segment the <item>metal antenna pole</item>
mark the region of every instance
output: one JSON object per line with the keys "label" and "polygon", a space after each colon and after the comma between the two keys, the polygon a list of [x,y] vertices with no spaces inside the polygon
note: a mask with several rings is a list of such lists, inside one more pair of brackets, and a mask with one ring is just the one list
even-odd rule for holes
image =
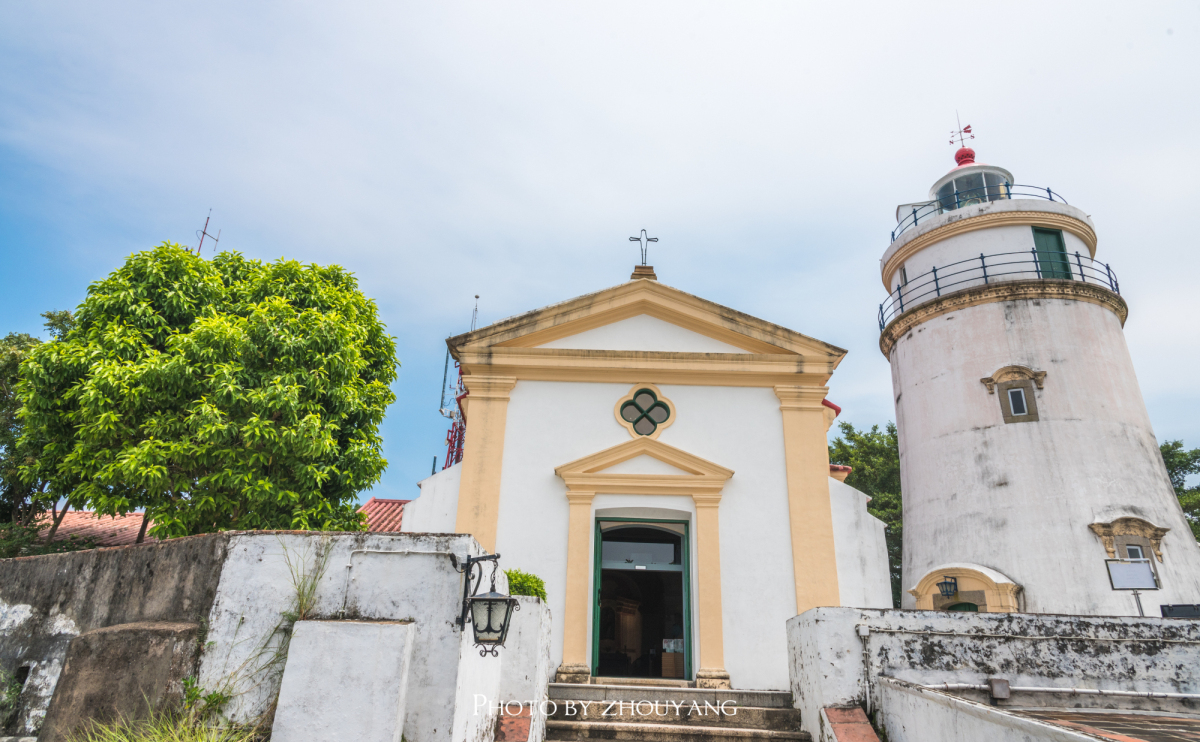
{"label": "metal antenna pole", "polygon": [[212,209],[210,208],[204,227],[196,232],[199,239],[199,244],[197,248],[197,255],[200,255],[205,237],[209,238],[215,243],[219,243],[220,231],[218,231],[218,235],[215,237],[208,233],[207,230],[211,217],[211,213]]}
{"label": "metal antenna pole", "polygon": [[477,319],[478,313],[478,305],[479,295],[475,295],[475,305],[472,316],[471,327],[472,333],[476,328]]}

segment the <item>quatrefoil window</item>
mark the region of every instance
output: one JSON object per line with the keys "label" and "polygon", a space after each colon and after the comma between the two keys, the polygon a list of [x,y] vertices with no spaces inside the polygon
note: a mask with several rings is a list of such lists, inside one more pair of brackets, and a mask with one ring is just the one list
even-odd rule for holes
{"label": "quatrefoil window", "polygon": [[641,436],[648,436],[654,434],[662,424],[666,423],[671,418],[671,410],[669,405],[658,396],[652,389],[643,388],[636,391],[631,399],[621,404],[620,409],[620,417],[632,427],[633,432]]}

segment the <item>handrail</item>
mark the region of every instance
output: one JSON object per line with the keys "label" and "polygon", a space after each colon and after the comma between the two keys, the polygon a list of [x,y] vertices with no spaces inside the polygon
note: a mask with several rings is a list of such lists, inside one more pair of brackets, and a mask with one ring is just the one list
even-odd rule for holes
{"label": "handrail", "polygon": [[917,305],[959,289],[974,285],[983,285],[1010,280],[1032,279],[1043,280],[1074,280],[1100,285],[1120,295],[1119,281],[1108,264],[1098,262],[1077,252],[1071,255],[1064,252],[1040,253],[1034,248],[1028,251],[1010,252],[985,255],[941,266],[936,266],[895,289],[879,307],[878,320],[881,332],[891,320]]}
{"label": "handrail", "polygon": [[1006,182],[1002,185],[993,185],[959,191],[955,189],[953,199],[949,196],[913,205],[910,213],[900,220],[896,227],[891,233],[891,241],[895,241],[898,236],[907,230],[932,217],[978,203],[1019,198],[1038,198],[1065,204],[1068,202],[1059,194],[1054,192],[1048,187],[1012,184]]}

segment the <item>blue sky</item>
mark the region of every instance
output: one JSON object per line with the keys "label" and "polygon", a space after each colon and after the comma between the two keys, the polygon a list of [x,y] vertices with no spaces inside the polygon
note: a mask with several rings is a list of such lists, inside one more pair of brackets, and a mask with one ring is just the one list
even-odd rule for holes
{"label": "blue sky", "polygon": [[0,331],[40,332],[40,311],[78,305],[89,283],[117,267],[129,253],[168,240],[192,244],[210,206],[222,246],[258,258],[340,263],[356,273],[397,340],[402,367],[384,432],[390,468],[373,495],[410,498],[442,447],[447,422],[436,413],[446,337],[468,329],[474,294],[480,294],[480,324],[625,281],[638,253],[627,237],[644,227],[661,239],[649,256],[663,282],[848,348],[851,352],[831,382],[831,397],[858,426],[893,420],[888,366],[877,346],[878,265],[899,204],[916,200],[953,164],[948,138],[957,110],[974,127],[979,160],[1008,167],[1021,183],[1050,186],[1093,216],[1099,235],[1098,258],[1112,264],[1132,310],[1125,332],[1158,436],[1200,446],[1195,368],[1200,367],[1200,259],[1195,246],[1200,96],[1200,6],[1194,3],[1024,3],[942,5],[670,2],[200,3],[15,1],[0,6]]}

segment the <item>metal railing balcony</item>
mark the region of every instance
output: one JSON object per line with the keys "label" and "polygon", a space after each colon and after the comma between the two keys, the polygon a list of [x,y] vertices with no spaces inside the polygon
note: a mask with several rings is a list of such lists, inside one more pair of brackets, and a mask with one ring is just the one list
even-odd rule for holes
{"label": "metal railing balcony", "polygon": [[1063,197],[1048,187],[1044,188],[1035,186],[1013,184],[1005,183],[960,191],[956,189],[952,195],[948,194],[923,204],[919,204],[911,206],[911,213],[904,216],[891,233],[891,241],[895,241],[903,232],[938,215],[963,208],[970,205],[1008,199],[1035,198],[1068,204]]}
{"label": "metal railing balcony", "polygon": [[898,286],[880,306],[878,317],[880,332],[891,321],[904,312],[926,302],[955,291],[970,287],[1015,280],[1075,280],[1104,287],[1120,295],[1119,282],[1108,264],[1097,262],[1076,252],[1072,255],[1065,252],[1039,252],[1034,248],[1029,251],[1011,252],[985,255],[937,267]]}

